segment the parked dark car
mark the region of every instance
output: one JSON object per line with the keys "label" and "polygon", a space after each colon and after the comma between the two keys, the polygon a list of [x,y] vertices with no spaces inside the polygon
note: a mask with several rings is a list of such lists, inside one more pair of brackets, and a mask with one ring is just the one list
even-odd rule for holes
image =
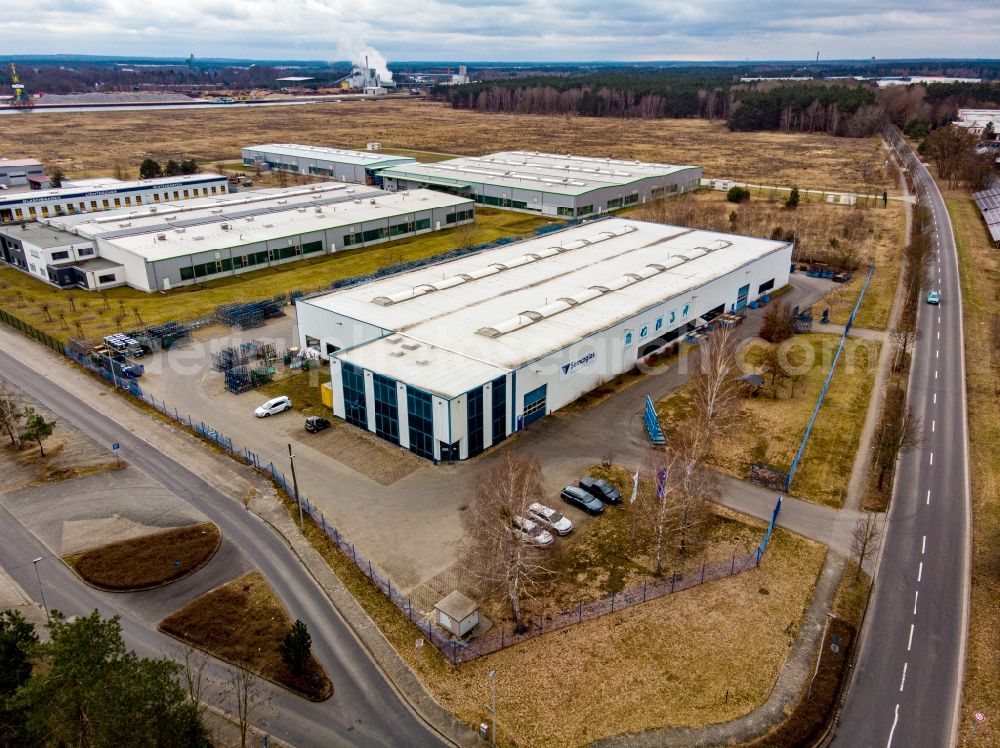
{"label": "parked dark car", "polygon": [[604,510],[604,505],[597,499],[581,488],[573,486],[568,486],[561,491],[561,497],[566,503],[576,507],[592,515],[600,515]]}
{"label": "parked dark car", "polygon": [[306,419],[305,426],[306,432],[315,433],[326,429],[331,426],[331,422],[325,418],[317,416],[311,416]]}
{"label": "parked dark car", "polygon": [[609,483],[605,480],[601,479],[596,479],[590,476],[584,476],[579,482],[579,487],[583,489],[596,498],[608,504],[616,504],[620,503],[622,498],[620,493]]}

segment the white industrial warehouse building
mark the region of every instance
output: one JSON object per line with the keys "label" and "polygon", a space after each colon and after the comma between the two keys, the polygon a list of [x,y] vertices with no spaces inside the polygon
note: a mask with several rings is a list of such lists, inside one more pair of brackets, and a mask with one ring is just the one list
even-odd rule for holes
{"label": "white industrial warehouse building", "polygon": [[9,194],[0,193],[0,223],[36,220],[56,216],[95,212],[219,195],[228,193],[227,177],[208,173],[131,181],[123,181],[114,179],[82,180],[73,186],[56,189],[38,190]]}
{"label": "white industrial warehouse building", "polygon": [[296,301],[301,346],[318,350],[330,359],[333,410],[335,415],[427,458],[448,460],[469,458],[635,365],[640,358],[675,341],[698,324],[725,311],[736,310],[788,282],[792,244],[623,219],[609,219]]}
{"label": "white industrial warehouse building", "polygon": [[338,183],[320,183],[298,187],[234,194],[176,204],[161,204],[98,215],[77,215],[46,219],[38,229],[34,224],[0,230],[0,259],[60,287],[104,288],[124,284],[145,291],[163,290],[348,249],[358,249],[384,242],[460,225],[474,220],[474,205],[470,200],[426,190],[390,194],[367,186]]}
{"label": "white industrial warehouse building", "polygon": [[396,190],[426,187],[472,198],[481,205],[568,218],[587,216],[643,204],[651,200],[698,189],[702,174],[701,167],[679,166],[601,158],[519,151],[513,151],[427,163],[412,163],[384,168],[379,173],[386,189]]}
{"label": "white industrial warehouse building", "polygon": [[379,186],[381,181],[378,175],[379,171],[390,166],[403,165],[415,162],[413,158],[381,153],[377,150],[361,151],[315,146],[292,144],[267,144],[247,147],[240,150],[244,165],[253,167],[259,165],[264,168],[347,182]]}

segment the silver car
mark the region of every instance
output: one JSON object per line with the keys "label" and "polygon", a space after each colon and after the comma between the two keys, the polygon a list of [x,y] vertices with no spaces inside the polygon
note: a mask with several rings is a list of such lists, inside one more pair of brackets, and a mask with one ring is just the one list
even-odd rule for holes
{"label": "silver car", "polygon": [[524,517],[516,516],[512,519],[511,532],[523,542],[543,548],[551,546],[554,542],[554,536],[533,520]]}
{"label": "silver car", "polygon": [[530,505],[528,509],[529,518],[544,526],[561,536],[568,535],[574,528],[572,521],[555,510],[545,505],[535,502]]}

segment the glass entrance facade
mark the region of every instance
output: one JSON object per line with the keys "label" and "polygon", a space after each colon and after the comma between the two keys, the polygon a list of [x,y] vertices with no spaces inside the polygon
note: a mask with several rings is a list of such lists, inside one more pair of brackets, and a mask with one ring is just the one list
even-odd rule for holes
{"label": "glass entrance facade", "polygon": [[373,373],[375,430],[377,435],[396,444],[399,444],[399,430],[396,381],[382,375]]}
{"label": "glass entrance facade", "polygon": [[342,378],[344,394],[345,414],[345,420],[354,425],[364,429],[368,429],[364,374],[362,369],[346,362],[342,362]]}
{"label": "glass entrance facade", "polygon": [[434,445],[432,399],[429,393],[407,386],[407,402],[409,449],[416,454],[429,459],[433,459],[433,451]]}

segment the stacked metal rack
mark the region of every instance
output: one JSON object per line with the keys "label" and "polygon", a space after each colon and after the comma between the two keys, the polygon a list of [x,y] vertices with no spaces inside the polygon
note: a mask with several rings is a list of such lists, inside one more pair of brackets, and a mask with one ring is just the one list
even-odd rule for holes
{"label": "stacked metal rack", "polygon": [[286,302],[286,298],[283,294],[271,299],[247,302],[236,302],[219,305],[215,311],[215,317],[217,321],[228,326],[246,329],[263,326],[267,319],[284,316],[282,308]]}

